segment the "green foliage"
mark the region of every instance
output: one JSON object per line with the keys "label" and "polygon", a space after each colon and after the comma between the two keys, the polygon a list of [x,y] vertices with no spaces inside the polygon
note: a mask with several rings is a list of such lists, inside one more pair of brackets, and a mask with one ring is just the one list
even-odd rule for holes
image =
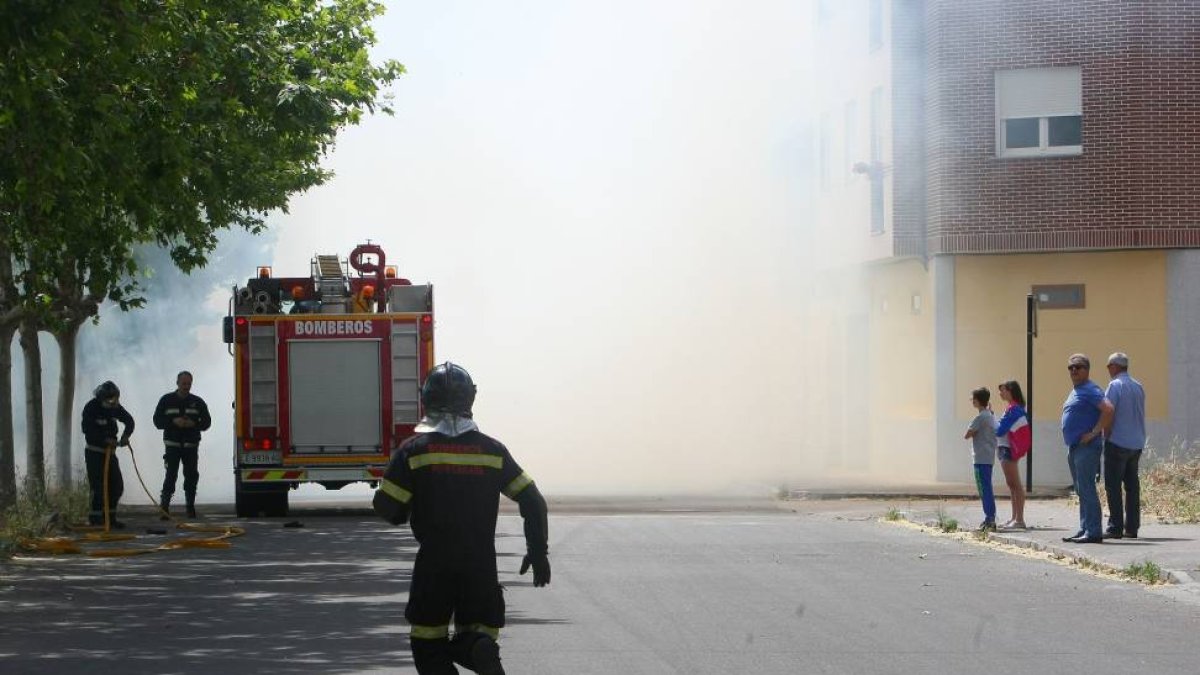
{"label": "green foliage", "polygon": [[72,486],[43,492],[37,489],[26,489],[20,493],[15,504],[0,513],[0,559],[11,557],[21,539],[30,539],[65,534],[67,524],[84,522],[89,508],[89,493],[86,481],[81,479],[75,481]]}
{"label": "green foliage", "polygon": [[[330,178],[320,163],[345,125],[357,124],[366,112],[390,112],[383,90],[404,72],[394,60],[373,64],[368,51],[376,41],[369,22],[384,11],[377,0],[6,0],[0,3],[0,330],[27,320],[73,345],[78,328],[108,300],[126,311],[145,303],[138,281],[143,271],[134,253],[141,244],[154,244],[170,251],[172,262],[185,272],[204,266],[223,229],[262,230],[266,212],[286,209],[290,197]],[[14,497],[8,342],[0,352],[0,504]]]}
{"label": "green foliage", "polygon": [[139,242],[152,242],[170,249],[173,261],[186,271],[204,264],[220,230],[233,226],[257,232],[267,211],[286,208],[289,196],[324,182],[330,176],[319,164],[341,128],[359,122],[365,112],[391,112],[381,91],[404,71],[398,62],[370,63],[369,50],[376,40],[369,24],[384,8],[370,0],[11,0],[0,6],[0,180],[0,232],[16,254],[21,295],[33,310],[38,297],[60,300],[108,299],[126,308],[139,305],[138,268],[131,252]]}
{"label": "green foliage", "polygon": [[1124,575],[1134,580],[1149,584],[1155,584],[1165,582],[1166,577],[1161,567],[1152,561],[1147,560],[1140,563],[1132,563],[1122,571]]}
{"label": "green foliage", "polygon": [[898,521],[902,519],[902,514],[898,508],[893,506],[888,508],[883,517],[887,521]]}
{"label": "green foliage", "polygon": [[936,525],[942,532],[949,533],[958,531],[959,527],[958,521],[947,514],[942,507],[939,507],[936,513]]}

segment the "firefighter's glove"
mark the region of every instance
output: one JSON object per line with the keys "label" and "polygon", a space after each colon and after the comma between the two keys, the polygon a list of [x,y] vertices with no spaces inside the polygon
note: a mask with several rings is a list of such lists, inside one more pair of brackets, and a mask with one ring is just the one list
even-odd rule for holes
{"label": "firefighter's glove", "polygon": [[535,587],[542,587],[548,585],[551,579],[551,570],[548,558],[544,555],[525,555],[519,571],[519,575],[524,575],[532,566],[533,572],[533,582]]}

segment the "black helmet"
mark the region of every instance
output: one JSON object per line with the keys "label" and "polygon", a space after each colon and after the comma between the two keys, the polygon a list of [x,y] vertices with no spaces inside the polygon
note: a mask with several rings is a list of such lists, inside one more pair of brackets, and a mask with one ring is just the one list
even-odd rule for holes
{"label": "black helmet", "polygon": [[470,417],[476,393],[476,388],[469,373],[462,367],[447,361],[437,366],[429,373],[421,391],[421,401],[427,412],[442,412]]}
{"label": "black helmet", "polygon": [[120,396],[120,390],[114,382],[110,381],[105,381],[94,390],[94,397],[101,400],[106,400],[118,397]]}

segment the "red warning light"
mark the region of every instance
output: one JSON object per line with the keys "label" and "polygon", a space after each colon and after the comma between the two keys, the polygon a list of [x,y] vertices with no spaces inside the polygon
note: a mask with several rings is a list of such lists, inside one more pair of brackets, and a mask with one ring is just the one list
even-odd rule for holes
{"label": "red warning light", "polygon": [[237,317],[235,320],[236,325],[239,326],[245,326],[247,323],[247,319],[244,317]]}
{"label": "red warning light", "polygon": [[260,440],[260,449],[264,450],[268,450],[272,449],[273,445],[272,439],[265,438]]}
{"label": "red warning light", "polygon": [[430,315],[423,315],[421,319],[422,323],[427,325],[432,323],[432,316]]}
{"label": "red warning light", "polygon": [[252,450],[254,447],[254,442],[249,439],[245,439],[242,444],[244,450]]}

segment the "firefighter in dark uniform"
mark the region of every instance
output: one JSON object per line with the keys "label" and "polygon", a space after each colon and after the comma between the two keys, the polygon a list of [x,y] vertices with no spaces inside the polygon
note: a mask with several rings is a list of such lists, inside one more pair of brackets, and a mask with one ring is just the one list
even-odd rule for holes
{"label": "firefighter in dark uniform", "polygon": [[183,465],[184,482],[183,486],[186,499],[187,517],[196,518],[195,501],[199,476],[198,469],[198,448],[202,432],[210,428],[211,419],[206,403],[199,397],[190,393],[193,377],[189,371],[182,371],[177,376],[177,389],[162,396],[157,404],[153,418],[156,428],[163,430],[165,477],[160,498],[160,505],[164,513],[161,519],[169,519],[168,512],[175,489],[179,467]]}
{"label": "firefighter in dark uniform", "polygon": [[[120,390],[112,381],[105,381],[94,390],[94,398],[84,406],[81,418],[81,426],[85,439],[85,459],[91,498],[89,525],[104,525],[104,475],[105,457],[109,454],[108,483],[108,505],[111,527],[124,528],[124,524],[116,519],[117,506],[123,491],[123,480],[118,459],[115,454],[116,446],[127,446],[135,426],[133,418],[119,403]],[[124,429],[118,428],[119,421]]]}
{"label": "firefighter in dark uniform", "polygon": [[[405,441],[394,454],[372,504],[377,514],[394,525],[408,521],[419,545],[405,615],[410,625],[410,643],[416,669],[423,675],[457,674],[456,663],[483,675],[503,675],[497,638],[504,621],[504,602],[497,574],[495,536],[500,493],[518,502],[523,520],[527,551],[520,569],[522,575],[532,567],[534,586],[541,587],[549,583],[547,504],[532,480],[519,466],[502,443],[480,432],[470,413],[477,390],[465,368],[447,362],[432,369],[420,393],[425,415],[415,430],[419,433]],[[450,637],[451,618],[455,624],[454,635]]]}

